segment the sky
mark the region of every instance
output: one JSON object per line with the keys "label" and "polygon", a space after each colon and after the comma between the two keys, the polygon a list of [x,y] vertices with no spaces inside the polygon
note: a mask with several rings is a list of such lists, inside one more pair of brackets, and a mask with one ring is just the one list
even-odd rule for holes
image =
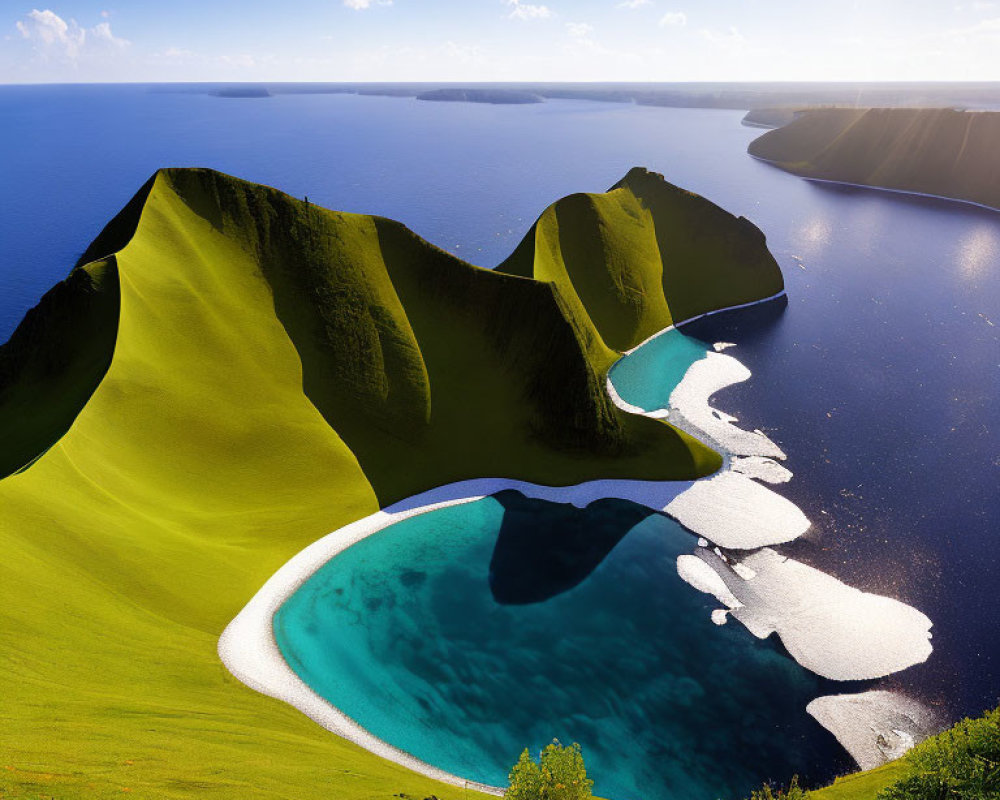
{"label": "sky", "polygon": [[1000,80],[1000,0],[604,0],[207,0],[51,0],[52,6],[0,0],[0,83],[204,81],[816,81]]}

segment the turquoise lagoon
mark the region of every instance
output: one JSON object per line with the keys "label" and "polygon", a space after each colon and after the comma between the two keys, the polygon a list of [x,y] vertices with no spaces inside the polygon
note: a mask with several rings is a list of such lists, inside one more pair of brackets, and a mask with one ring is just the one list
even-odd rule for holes
{"label": "turquoise lagoon", "polygon": [[671,393],[693,363],[703,358],[712,348],[695,338],[686,335],[675,327],[662,333],[613,365],[609,373],[612,382],[619,395],[628,402],[647,411],[655,410],[666,407]]}
{"label": "turquoise lagoon", "polygon": [[[774,643],[756,640],[738,623],[719,627],[709,620],[714,603],[678,578],[675,558],[695,548],[696,537],[669,518],[632,503],[608,498],[582,509],[507,493],[409,518],[360,541],[324,565],[285,602],[273,619],[277,643],[288,664],[310,687],[376,736],[432,765],[473,781],[505,786],[508,769],[526,746],[535,753],[553,739],[581,743],[597,795],[619,800],[642,798],[649,800],[740,798],[765,779],[785,779],[792,774],[821,779],[848,765],[834,740],[803,711],[810,699],[833,690],[827,682],[801,668]],[[615,367],[614,384],[630,403],[661,407],[689,364],[706,353],[706,345],[674,331],[652,341]]]}

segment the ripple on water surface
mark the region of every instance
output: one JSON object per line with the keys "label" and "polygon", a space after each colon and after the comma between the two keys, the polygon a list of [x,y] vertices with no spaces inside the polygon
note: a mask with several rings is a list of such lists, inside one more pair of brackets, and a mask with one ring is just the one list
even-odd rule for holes
{"label": "ripple on water surface", "polygon": [[429,763],[471,780],[503,786],[508,769],[524,746],[536,751],[553,738],[582,743],[597,795],[614,798],[735,798],[765,779],[797,774],[819,779],[847,766],[837,744],[801,711],[810,700],[831,690],[829,683],[801,668],[771,643],[758,641],[738,626],[717,627],[709,620],[713,600],[692,590],[677,576],[676,557],[692,550],[694,538],[673,521],[627,501],[601,500],[583,510],[507,493],[407,519],[357,543],[322,567],[280,608],[273,621],[277,642],[288,663],[314,690],[375,735]]}

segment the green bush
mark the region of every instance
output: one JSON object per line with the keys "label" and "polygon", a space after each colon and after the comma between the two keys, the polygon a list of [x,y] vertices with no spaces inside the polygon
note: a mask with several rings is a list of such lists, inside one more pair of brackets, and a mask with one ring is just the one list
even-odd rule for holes
{"label": "green bush", "polygon": [[781,789],[774,791],[770,785],[765,785],[761,790],[753,791],[750,796],[749,800],[803,800],[807,797],[807,793],[799,786],[797,775],[792,780],[787,790]]}
{"label": "green bush", "polygon": [[878,793],[877,800],[1000,800],[1000,708],[974,720],[966,719],[944,732],[916,746],[905,758],[912,774]]}
{"label": "green bush", "polygon": [[592,792],[593,781],[587,778],[586,769],[579,744],[564,746],[555,740],[541,751],[540,762],[534,761],[526,748],[509,773],[509,785],[504,795],[506,800],[588,800],[593,797]]}

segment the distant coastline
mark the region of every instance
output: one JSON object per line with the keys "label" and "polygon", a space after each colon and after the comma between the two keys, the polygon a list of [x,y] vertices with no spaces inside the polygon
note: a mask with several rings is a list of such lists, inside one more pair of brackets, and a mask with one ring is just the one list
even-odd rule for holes
{"label": "distant coastline", "polygon": [[750,143],[747,151],[752,157],[809,180],[966,203],[995,211],[1000,210],[1000,153],[994,145],[1000,132],[1000,112],[971,111],[937,108],[824,108],[804,111],[788,124],[767,132]]}
{"label": "distant coastline", "polygon": [[[549,100],[567,100],[630,104],[661,107],[740,110],[754,114],[778,110],[814,107],[916,107],[1000,109],[1000,83],[802,83],[551,83],[372,83],[261,82],[257,83],[198,83],[150,84],[150,91],[160,93],[201,93],[216,94],[221,90],[261,89],[271,96],[291,94],[351,94],[442,101],[487,103],[501,105],[545,102]],[[225,94],[238,97],[268,95]]]}

